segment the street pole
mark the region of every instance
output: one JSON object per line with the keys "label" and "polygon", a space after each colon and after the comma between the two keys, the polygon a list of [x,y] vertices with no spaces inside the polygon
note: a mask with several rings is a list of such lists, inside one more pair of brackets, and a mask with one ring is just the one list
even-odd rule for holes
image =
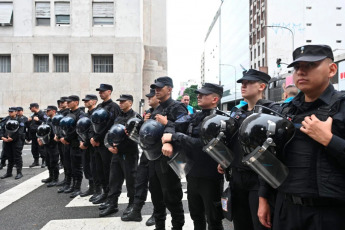
{"label": "street pole", "polygon": [[291,32],[292,38],[292,51],[294,51],[294,34],[292,30],[290,28],[282,26],[275,26],[277,25],[269,26],[265,25],[261,27],[265,28],[263,27],[274,28],[280,28],[285,29]]}

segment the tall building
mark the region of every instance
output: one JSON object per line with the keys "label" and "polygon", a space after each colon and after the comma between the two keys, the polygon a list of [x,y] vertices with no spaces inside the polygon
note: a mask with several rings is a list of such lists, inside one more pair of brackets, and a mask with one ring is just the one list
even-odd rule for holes
{"label": "tall building", "polygon": [[26,0],[0,0],[0,7],[0,116],[6,115],[9,106],[22,106],[26,109],[31,102],[37,102],[43,107],[49,104],[55,104],[57,99],[62,96],[76,94],[82,97],[88,93],[96,93],[95,89],[102,83],[108,83],[114,85],[113,100],[123,93],[128,93],[134,95],[134,109],[138,109],[140,100],[149,90],[148,84],[155,78],[166,73],[167,66],[166,43],[166,0]]}

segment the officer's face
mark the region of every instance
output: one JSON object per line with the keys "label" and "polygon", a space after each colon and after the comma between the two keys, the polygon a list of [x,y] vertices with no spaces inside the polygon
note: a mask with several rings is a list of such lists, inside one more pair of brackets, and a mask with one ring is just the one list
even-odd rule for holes
{"label": "officer's face", "polygon": [[198,105],[203,109],[207,109],[214,108],[216,106],[219,99],[218,98],[215,94],[199,94],[197,95]]}
{"label": "officer's face", "polygon": [[119,106],[121,110],[125,112],[129,111],[132,105],[132,102],[130,100],[126,100],[124,101],[120,101]]}
{"label": "officer's face", "polygon": [[110,97],[111,93],[111,90],[107,90],[105,91],[99,91],[100,98],[103,100],[108,99],[106,98]]}
{"label": "officer's face", "polygon": [[9,115],[11,118],[15,118],[16,116],[16,111],[9,111]]}
{"label": "officer's face", "polygon": [[242,97],[246,99],[249,99],[263,95],[262,94],[263,89],[264,91],[265,85],[266,84],[260,83],[257,81],[253,81],[243,80],[242,82],[241,91]]}
{"label": "officer's face", "polygon": [[67,104],[69,109],[73,110],[73,109],[77,108],[78,104],[78,101],[68,101]]}
{"label": "officer's face", "polygon": [[24,115],[23,114],[23,111],[17,111],[17,115],[20,116]]}
{"label": "officer's face", "polygon": [[326,89],[329,84],[329,80],[334,76],[337,70],[337,66],[331,60],[326,58],[324,60],[316,62],[299,62],[294,65],[294,70],[293,77],[296,87],[306,94],[314,94],[317,96]]}
{"label": "officer's face", "polygon": [[149,99],[148,103],[150,107],[156,108],[158,106],[159,102],[159,101],[156,96],[152,96],[154,97],[148,97],[148,101]]}
{"label": "officer's face", "polygon": [[171,87],[165,86],[162,88],[156,87],[155,90],[155,96],[156,96],[158,100],[163,101],[167,100],[170,96],[172,89]]}

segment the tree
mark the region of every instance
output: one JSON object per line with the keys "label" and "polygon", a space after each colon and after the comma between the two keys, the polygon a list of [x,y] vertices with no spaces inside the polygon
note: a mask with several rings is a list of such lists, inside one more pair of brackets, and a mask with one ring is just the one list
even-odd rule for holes
{"label": "tree", "polygon": [[197,90],[197,85],[191,85],[191,86],[185,89],[183,93],[183,94],[178,97],[177,101],[178,100],[180,101],[182,99],[182,95],[188,94],[190,97],[190,101],[189,105],[190,105],[197,110],[200,110],[200,107],[198,106],[197,97],[197,93],[196,95],[195,90]]}

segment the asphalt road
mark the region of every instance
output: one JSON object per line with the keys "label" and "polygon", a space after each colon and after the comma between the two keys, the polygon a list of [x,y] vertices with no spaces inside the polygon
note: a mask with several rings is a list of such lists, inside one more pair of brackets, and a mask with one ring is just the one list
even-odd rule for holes
{"label": "asphalt road", "polygon": [[[87,201],[88,198],[83,199],[79,197],[71,199],[68,194],[57,194],[57,187],[47,188],[40,180],[47,177],[48,173],[46,168],[37,167],[33,168],[28,167],[33,161],[30,149],[30,145],[25,145],[23,152],[23,178],[19,180],[13,179],[16,174],[15,168],[13,171],[13,177],[0,180],[0,230],[54,229],[71,229],[75,230],[84,229],[154,229],[154,227],[146,227],[145,222],[152,213],[153,206],[149,199],[143,209],[142,213],[144,220],[138,223],[134,222],[123,222],[120,220],[123,210],[127,207],[126,188],[124,185],[119,205],[119,212],[106,218],[98,218],[99,211],[97,206],[92,204]],[[193,229],[193,225],[189,215],[186,193],[183,202],[186,219],[186,223],[184,229]],[[233,229],[232,225],[228,220],[223,221],[225,229]],[[167,230],[171,228],[170,219],[169,214],[166,223]],[[82,190],[87,189],[87,180],[83,180]],[[5,173],[6,167],[0,171],[0,176]],[[186,182],[182,182],[184,190],[186,188]],[[60,178],[63,178],[63,174],[60,174]]]}

